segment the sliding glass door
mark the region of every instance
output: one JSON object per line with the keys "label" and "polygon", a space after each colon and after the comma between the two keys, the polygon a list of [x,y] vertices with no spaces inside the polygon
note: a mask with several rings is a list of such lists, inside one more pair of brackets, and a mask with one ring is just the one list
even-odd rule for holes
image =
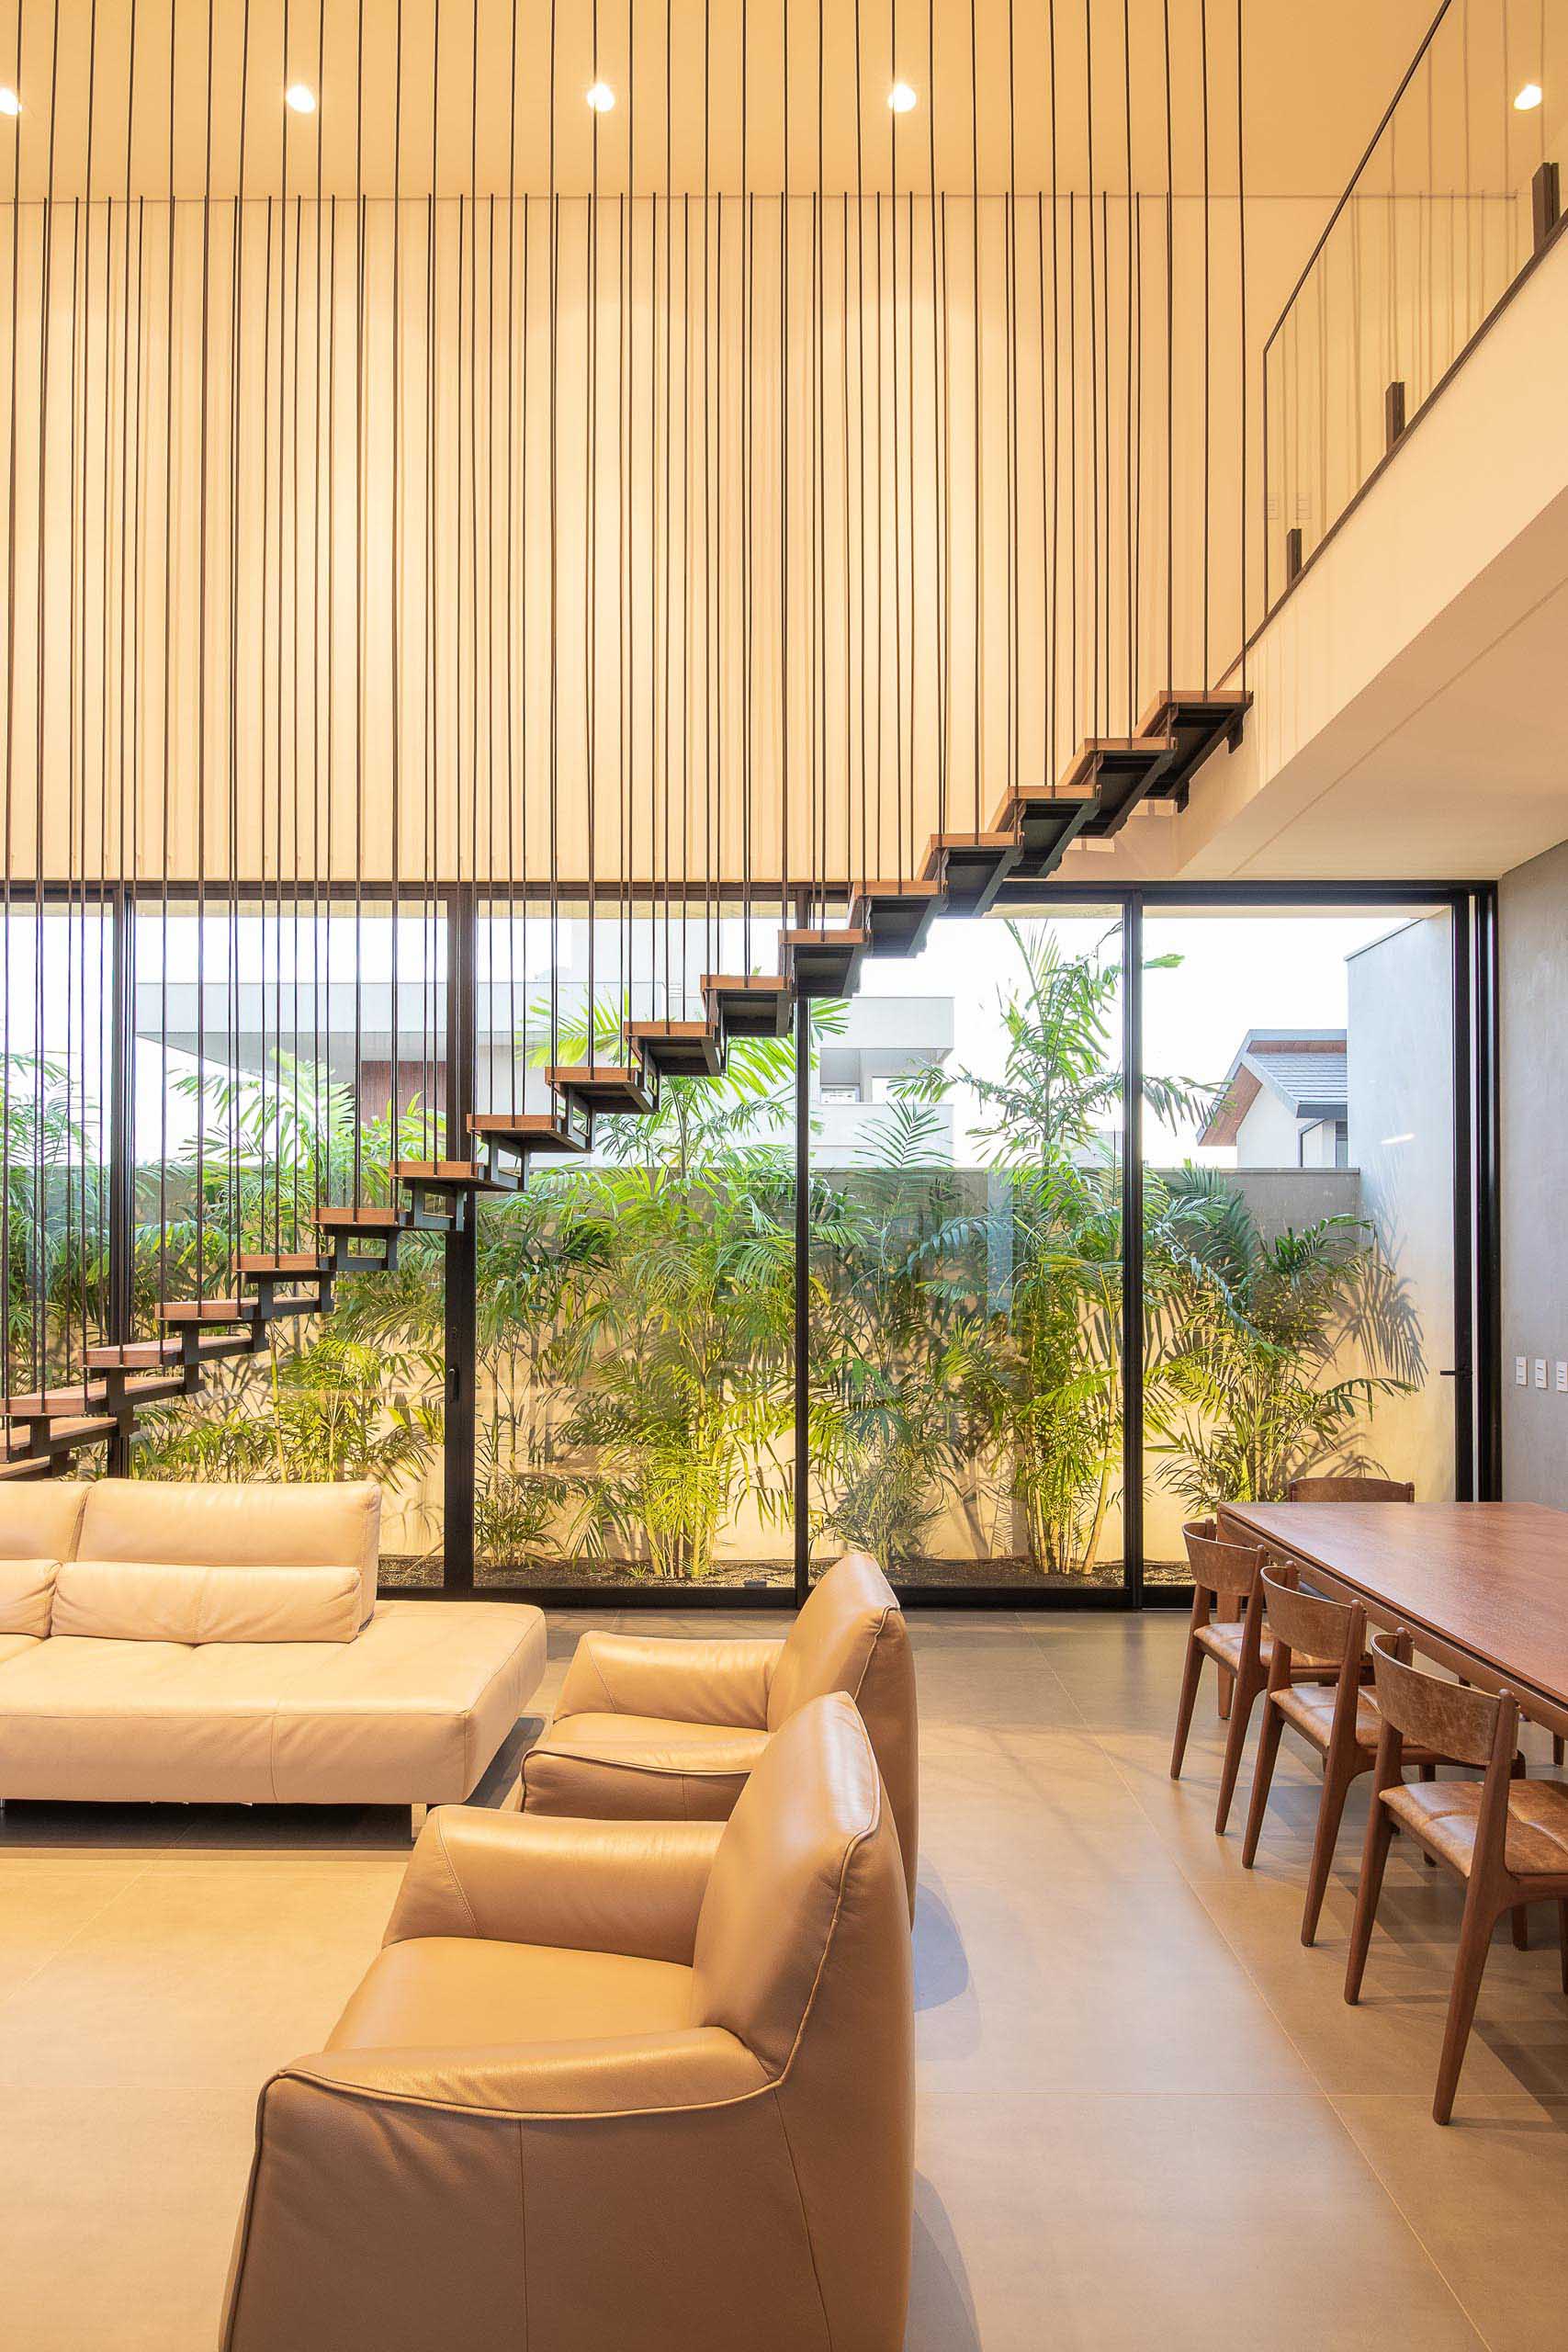
{"label": "sliding glass door", "polygon": [[870,1549],[901,1583],[963,1593],[990,1587],[1073,1594],[1122,1587],[1122,928],[1116,906],[1019,907],[1005,916],[937,922],[916,957],[866,962],[852,1001],[819,1009],[810,1077],[810,1419],[812,1565],[817,1571],[850,1544]]}
{"label": "sliding glass door", "polygon": [[[938,920],[914,956],[865,960],[852,999],[813,1002],[786,1035],[733,1041],[723,1075],[667,1081],[655,1114],[601,1116],[591,1152],[532,1159],[524,1191],[480,1200],[470,1233],[407,1236],[395,1271],[344,1279],[333,1314],[276,1327],[266,1351],[219,1366],[201,1396],[148,1423],[130,1466],[152,1476],[378,1476],[388,1494],[383,1570],[401,1587],[673,1602],[789,1598],[849,1545],[869,1548],[913,1595],[1108,1604],[1173,1597],[1185,1578],[1180,1526],[1224,1495],[1280,1495],[1298,1476],[1366,1471],[1410,1481],[1423,1498],[1483,1490],[1495,1370],[1471,1335],[1490,1329],[1488,1080],[1486,916],[1467,893],[1150,889],[1094,895],[1011,888],[985,918]],[[319,1200],[386,1198],[390,1158],[441,1151],[452,1106],[506,1118],[547,1112],[550,1063],[584,1061],[591,1006],[599,1064],[621,1058],[627,1015],[700,1022],[703,973],[778,970],[778,916],[717,903],[690,910],[482,901],[468,891],[401,907],[268,899],[203,912],[188,897],[78,918],[73,986],[100,992],[125,956],[135,1050],[122,1095],[109,1069],[61,1078],[61,1132],[94,1134],[43,1168],[49,1229],[104,1236],[132,1337],[155,1329],[157,1300],[209,1289],[238,1248],[308,1248]],[[38,1069],[10,1069],[12,1256],[39,1179]],[[51,984],[54,942],[13,910],[11,997]],[[70,1353],[13,1318],[13,1366]]]}
{"label": "sliding glass door", "polygon": [[1343,907],[1152,906],[1144,917],[1144,1574],[1146,1584],[1186,1580],[1180,1523],[1224,1497],[1281,1499],[1294,1477],[1370,1474],[1412,1483],[1420,1499],[1450,1499],[1456,1490],[1456,1332],[1454,910],[1440,903]]}

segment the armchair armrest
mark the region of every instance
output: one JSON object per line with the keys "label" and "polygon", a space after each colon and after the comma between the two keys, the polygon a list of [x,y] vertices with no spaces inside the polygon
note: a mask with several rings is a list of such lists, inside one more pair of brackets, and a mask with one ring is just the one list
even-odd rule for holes
{"label": "armchair armrest", "polygon": [[769,1690],[773,1670],[784,1645],[781,1640],[659,1638],[591,1632],[581,1637],[567,1672],[557,1708],[558,1715],[610,1712],[758,1729],[767,1728]]}
{"label": "armchair armrest", "polygon": [[[660,2113],[714,2127],[705,2179],[717,2229],[732,2225],[721,2199],[736,2180],[755,2196],[758,2143],[776,2149],[777,2121],[754,2098],[768,2087],[760,2062],[722,2029],[695,2028],[629,2040],[471,2050],[332,2051],[303,2059],[274,2076],[262,2094],[252,2172],[231,2268],[222,2331],[223,2352],[278,2352],[278,2346],[327,2346],[359,2352],[427,2352],[434,2344],[461,2343],[468,2352],[516,2352],[525,2310],[581,2301],[583,2277],[617,2238],[662,2245],[692,2214],[687,2200],[664,2211],[646,2140],[628,2137],[627,2116]],[[693,2157],[683,2135],[676,2182],[684,2183]],[[601,2334],[571,2334],[572,2344],[606,2341]]]}
{"label": "armchair armrest", "polygon": [[445,1805],[430,1815],[409,1863],[384,1939],[387,1944],[425,1937],[467,1937],[596,1951],[690,1964],[698,1917],[722,1822],[606,1822]]}

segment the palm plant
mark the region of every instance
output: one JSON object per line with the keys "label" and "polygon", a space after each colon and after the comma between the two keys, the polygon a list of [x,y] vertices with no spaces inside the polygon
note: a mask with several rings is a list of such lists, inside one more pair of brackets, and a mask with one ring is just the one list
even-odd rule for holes
{"label": "palm plant", "polygon": [[[481,1346],[490,1349],[492,1395],[486,1439],[497,1541],[521,1510],[536,1543],[551,1513],[565,1547],[667,1578],[711,1574],[719,1531],[747,1496],[767,1523],[787,1516],[790,1483],[780,1444],[791,1428],[790,1341],[793,1327],[792,1155],[788,1143],[795,1060],[792,1040],[737,1043],[722,1081],[666,1081],[653,1115],[600,1122],[604,1165],[542,1179],[525,1209],[508,1204],[486,1245]],[[530,1016],[531,1056],[586,1059],[589,1037],[568,1025],[551,1046],[544,1007]],[[602,996],[595,1005],[594,1053],[606,1061],[618,1053],[626,1005]],[[549,1505],[520,1492],[529,1476],[539,1482]]]}
{"label": "palm plant", "polygon": [[[1121,1481],[1122,1403],[1120,1333],[1123,1283],[1118,1125],[1125,1088],[1114,1036],[1122,971],[1104,942],[1073,954],[1051,929],[1008,924],[1022,976],[998,1006],[1005,1048],[1000,1077],[967,1072],[922,1074],[912,1088],[927,1094],[967,1085],[985,1114],[976,1131],[987,1163],[1009,1176],[1010,1271],[998,1302],[966,1311],[948,1360],[994,1487],[1020,1508],[1031,1562],[1048,1576],[1092,1574]],[[961,1218],[932,1236],[928,1286],[953,1304],[963,1289],[941,1272],[940,1260],[968,1259],[991,1246],[993,1218]],[[1193,1081],[1145,1074],[1143,1099],[1157,1116],[1181,1115],[1209,1098]]]}
{"label": "palm plant", "polygon": [[79,1079],[67,1064],[48,1057],[11,1055],[0,1059],[0,1247],[6,1279],[5,1363],[0,1367],[0,1388],[47,1386],[71,1362],[78,1368],[82,1335],[100,1325],[107,1284],[105,1206],[107,1182],[90,1127],[96,1106],[85,1099]]}
{"label": "palm plant", "polygon": [[936,1513],[972,1488],[973,1442],[960,1392],[956,1343],[961,1313],[933,1279],[925,1255],[931,1233],[954,1220],[959,1180],[938,1158],[939,1126],[929,1105],[900,1099],[890,1103],[866,1131],[867,1167],[813,1179],[810,1204],[811,1358],[810,1455],[823,1499],[813,1518],[840,1541],[870,1551],[886,1564],[905,1565],[920,1555]]}
{"label": "palm plant", "polygon": [[[429,1236],[407,1237],[396,1270],[341,1281],[333,1317],[271,1325],[266,1356],[214,1367],[200,1396],[160,1414],[132,1458],[141,1477],[303,1480],[373,1477],[394,1490],[417,1488],[444,1442],[443,1311],[439,1245]],[[192,1295],[225,1277],[238,1250],[297,1245],[317,1200],[351,1195],[388,1198],[392,1159],[419,1152],[429,1117],[418,1102],[379,1118],[361,1119],[353,1089],[279,1057],[266,1087],[246,1075],[207,1073],[176,1080],[178,1091],[200,1102],[200,1149],[193,1139],[171,1166],[140,1171],[132,1264],[133,1307],[145,1329],[161,1297]]]}
{"label": "palm plant", "polygon": [[[1388,1273],[1371,1227],[1360,1218],[1334,1216],[1266,1239],[1244,1197],[1212,1170],[1187,1169],[1148,1184],[1147,1300],[1150,1345],[1145,1409],[1163,1482],[1196,1512],[1226,1499],[1279,1499],[1294,1477],[1315,1471],[1374,1469],[1358,1434],[1377,1400],[1410,1385],[1412,1336],[1408,1317],[1391,1312]],[[1336,1368],[1357,1353],[1371,1368],[1347,1374]]]}

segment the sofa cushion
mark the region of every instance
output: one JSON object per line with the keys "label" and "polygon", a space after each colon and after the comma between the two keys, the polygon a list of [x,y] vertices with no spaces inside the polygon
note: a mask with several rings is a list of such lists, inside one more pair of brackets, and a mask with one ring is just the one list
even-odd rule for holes
{"label": "sofa cushion", "polygon": [[631,1714],[583,1713],[558,1718],[523,1760],[521,1808],[602,1818],[721,1820],[728,1817],[750,1774],[767,1749],[769,1736],[764,1730],[683,1722]]}
{"label": "sofa cushion", "polygon": [[0,1667],[0,1794],[22,1798],[136,1801],[436,1804],[468,1796],[536,1690],[545,1663],[544,1617],[525,1604],[386,1602],[354,1642],[181,1645],[54,1635]]}
{"label": "sofa cushion", "polygon": [[24,1634],[37,1638],[48,1635],[51,1628],[51,1612],[59,1563],[53,1558],[24,1559],[0,1558],[0,1634]]}
{"label": "sofa cushion", "polygon": [[362,1589],[358,1566],[201,1566],[175,1563],[134,1563],[89,1559],[63,1564],[54,1590],[53,1635],[196,1645],[209,1643],[351,1642],[359,1630]]}
{"label": "sofa cushion", "polygon": [[22,1634],[0,1634],[0,1668],[4,1667],[6,1663],[37,1648],[39,1645],[38,1638]]}
{"label": "sofa cushion", "polygon": [[0,1490],[0,1558],[12,1560],[68,1559],[75,1555],[85,1500],[94,1482],[51,1479],[6,1483]]}
{"label": "sofa cushion", "polygon": [[361,1619],[369,1620],[376,1603],[380,1491],[371,1483],[315,1483],[234,1486],[114,1478],[90,1483],[74,1557],[134,1563],[161,1562],[197,1566],[356,1566],[362,1582]]}

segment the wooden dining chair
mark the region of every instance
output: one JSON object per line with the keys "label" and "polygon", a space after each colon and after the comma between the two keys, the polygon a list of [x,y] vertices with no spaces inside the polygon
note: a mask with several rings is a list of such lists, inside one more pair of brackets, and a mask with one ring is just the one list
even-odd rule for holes
{"label": "wooden dining chair", "polygon": [[[1183,1531],[1194,1589],[1180,1687],[1169,1776],[1179,1779],[1204,1658],[1214,1661],[1224,1698],[1228,1697],[1227,1737],[1215,1818],[1216,1834],[1224,1834],[1253,1705],[1265,1686],[1273,1648],[1262,1631],[1260,1576],[1265,1555],[1259,1546],[1218,1540],[1214,1520],[1188,1522]],[[1321,1678],[1325,1669],[1320,1662],[1296,1664],[1296,1673]]]}
{"label": "wooden dining chair", "polygon": [[1414,1483],[1372,1476],[1324,1475],[1292,1479],[1287,1487],[1286,1498],[1290,1503],[1346,1503],[1415,1502]]}
{"label": "wooden dining chair", "polygon": [[[1243,1867],[1253,1868],[1282,1731],[1288,1727],[1298,1734],[1322,1760],[1323,1779],[1300,1938],[1309,1947],[1314,1943],[1348,1791],[1356,1779],[1373,1768],[1382,1728],[1375,1698],[1363,1679],[1367,1618],[1360,1603],[1344,1603],[1297,1589],[1291,1569],[1273,1574],[1264,1569],[1261,1579],[1265,1637],[1272,1644],[1243,1856]],[[1292,1681],[1292,1662],[1301,1657],[1335,1668],[1332,1684]],[[1406,1746],[1404,1759],[1431,1780],[1438,1758],[1425,1749]]]}
{"label": "wooden dining chair", "polygon": [[[1371,1645],[1381,1727],[1374,1773],[1375,1797],[1370,1812],[1346,1976],[1345,1997],[1352,2005],[1359,1999],[1392,1836],[1401,1828],[1465,1884],[1464,1907],[1433,2108],[1438,2124],[1449,2121],[1493,1931],[1502,1912],[1513,1911],[1516,1942],[1522,1942],[1525,1905],[1550,1899],[1558,1904],[1562,1987],[1568,1994],[1568,1789],[1516,1776],[1518,1707],[1510,1693],[1484,1693],[1422,1671],[1410,1664],[1412,1639],[1403,1628],[1395,1636],[1377,1635]],[[1483,1770],[1483,1780],[1407,1783],[1402,1777],[1409,1743]]]}

